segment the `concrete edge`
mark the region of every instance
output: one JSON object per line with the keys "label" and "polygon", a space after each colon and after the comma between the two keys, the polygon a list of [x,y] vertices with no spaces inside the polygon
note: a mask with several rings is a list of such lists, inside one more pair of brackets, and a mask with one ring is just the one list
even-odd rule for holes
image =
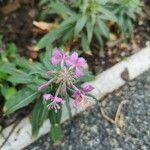
{"label": "concrete edge", "polygon": [[[137,53],[129,57],[128,59],[121,62],[115,65],[114,66],[98,75],[94,81],[90,82],[95,88],[95,90],[93,90],[91,94],[92,94],[98,99],[100,99],[108,93],[112,92],[120,87],[125,84],[125,82],[121,77],[122,72],[126,69],[128,70],[129,75],[129,79],[131,80],[135,78],[150,68],[150,46],[148,46]],[[16,128],[10,137],[7,142],[1,150],[16,150],[14,149],[20,150],[27,146],[36,140],[43,135],[49,132],[50,126],[50,124],[48,120],[46,120],[40,130],[38,138],[34,139],[31,136],[31,126],[29,117],[25,117]],[[69,118],[66,108],[64,106],[63,110],[62,121],[63,122]],[[12,124],[11,126],[7,127],[3,132],[4,137],[6,137],[9,133],[13,126]],[[79,109],[79,110],[75,112],[74,110],[73,115],[75,115],[86,109],[86,107],[83,109]],[[4,140],[4,139],[0,134],[0,146]],[[89,104],[93,106],[94,103]]]}

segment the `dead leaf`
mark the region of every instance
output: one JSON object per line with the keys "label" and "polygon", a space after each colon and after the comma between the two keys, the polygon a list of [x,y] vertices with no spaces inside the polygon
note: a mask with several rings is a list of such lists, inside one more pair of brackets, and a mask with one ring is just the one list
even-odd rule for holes
{"label": "dead leaf", "polygon": [[121,49],[127,49],[128,47],[127,43],[121,43],[120,46]]}
{"label": "dead leaf", "polygon": [[114,28],[112,27],[116,24],[114,22],[110,21],[109,21],[107,25],[108,25],[109,28]]}
{"label": "dead leaf", "polygon": [[2,7],[0,11],[5,15],[7,15],[12,12],[18,9],[19,7],[20,9],[20,4],[15,2],[11,2],[13,3],[8,3],[6,6]]}
{"label": "dead leaf", "polygon": [[112,41],[116,41],[117,40],[117,36],[115,34],[111,33],[110,34],[110,40]]}
{"label": "dead leaf", "polygon": [[120,113],[118,118],[114,121],[116,121],[116,125],[120,128],[123,128],[125,126],[124,117],[123,113]]}
{"label": "dead leaf", "polygon": [[36,59],[38,57],[38,53],[36,52],[31,51],[30,53],[28,50],[27,55],[30,59]]}
{"label": "dead leaf", "polygon": [[32,45],[31,46],[27,46],[27,48],[29,51],[38,52],[39,50],[36,46]]}
{"label": "dead leaf", "polygon": [[47,31],[47,32],[54,28],[55,28],[59,25],[56,23],[49,23],[41,21],[40,22],[34,21],[33,20],[33,25],[40,29],[41,30]]}
{"label": "dead leaf", "polygon": [[137,46],[135,39],[132,39],[131,43],[132,41],[132,49],[137,49],[138,48],[138,44]]}

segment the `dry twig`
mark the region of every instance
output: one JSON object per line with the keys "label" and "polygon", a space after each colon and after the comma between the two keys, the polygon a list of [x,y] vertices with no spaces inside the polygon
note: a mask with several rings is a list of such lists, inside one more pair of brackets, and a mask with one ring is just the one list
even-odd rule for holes
{"label": "dry twig", "polygon": [[130,101],[126,100],[123,100],[119,105],[116,113],[115,118],[114,120],[105,114],[104,110],[101,108],[101,112],[103,117],[110,122],[114,124],[119,125],[119,121],[122,115],[123,118],[121,111],[124,104],[125,105],[126,104]]}

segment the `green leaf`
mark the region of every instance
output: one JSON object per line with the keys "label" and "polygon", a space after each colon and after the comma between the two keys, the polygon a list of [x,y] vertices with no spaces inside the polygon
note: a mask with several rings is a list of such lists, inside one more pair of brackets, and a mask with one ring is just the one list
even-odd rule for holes
{"label": "green leaf", "polygon": [[73,26],[71,27],[70,28],[67,33],[66,32],[62,39],[62,45],[66,44],[64,43],[70,41],[74,38],[73,37],[74,32],[73,34],[74,30]]}
{"label": "green leaf", "polygon": [[71,121],[72,117],[72,113],[70,105],[70,98],[68,94],[67,93],[66,100],[66,108],[67,108],[70,121]]}
{"label": "green leaf", "polygon": [[32,67],[32,63],[28,61],[28,60],[23,57],[19,57],[16,61],[16,65],[20,67],[24,70],[30,70],[35,69]]}
{"label": "green leaf", "polygon": [[55,124],[60,124],[62,112],[62,108],[58,109],[56,113],[54,109],[50,110],[49,111],[49,115],[48,113],[50,122],[51,123],[53,127]]}
{"label": "green leaf", "polygon": [[112,13],[114,12],[111,12],[107,9],[103,8],[105,7],[100,7],[100,12],[105,15],[108,19],[113,21],[116,22],[117,22],[117,17]]}
{"label": "green leaf", "polygon": [[63,133],[60,125],[57,124],[57,125],[51,127],[50,135],[50,139],[51,137],[53,141],[56,142],[61,140],[63,136]]}
{"label": "green leaf", "polygon": [[47,46],[46,48],[46,52],[44,52],[41,56],[40,54],[40,59],[41,63],[49,70],[54,68],[52,68],[53,66],[50,61],[50,57],[51,59],[53,49],[52,46]]}
{"label": "green leaf", "polygon": [[50,137],[54,140],[52,141],[57,141],[61,140],[61,139],[63,136],[60,124],[61,121],[62,109],[61,107],[59,110],[58,109],[56,113],[54,109],[53,111],[53,109],[49,111],[49,119],[52,126],[51,125]]}
{"label": "green leaf", "polygon": [[5,105],[6,107],[6,113],[4,114],[8,114],[12,113],[20,108],[21,108],[28,105],[30,103],[36,98],[38,97],[38,92],[32,91],[31,89],[25,88],[21,90],[16,93],[16,95],[15,95],[9,99],[8,100]]}
{"label": "green leaf", "polygon": [[47,107],[45,107],[47,106],[43,104],[43,100],[41,99],[39,99],[36,104],[33,110],[32,115],[32,135],[35,137],[38,135],[40,127],[42,126],[44,121],[45,121],[48,116],[48,111],[49,111]]}
{"label": "green leaf", "polygon": [[83,33],[82,32],[81,39],[81,43],[83,50],[87,52],[88,51],[90,51],[90,49],[88,41],[86,35]]}
{"label": "green leaf", "polygon": [[83,78],[82,76],[80,80],[84,83],[87,82],[91,81],[95,79],[95,76],[91,74],[90,74],[88,70],[87,69],[84,73],[84,74]]}
{"label": "green leaf", "polygon": [[99,30],[103,36],[105,36],[108,40],[110,37],[110,32],[106,24],[107,23],[102,22],[104,21],[98,20],[97,19],[98,25]]}
{"label": "green leaf", "polygon": [[98,41],[100,46],[103,47],[104,47],[104,43],[102,38],[100,34],[102,32],[98,30],[100,29],[97,27],[94,28],[94,33],[96,37],[96,38]]}
{"label": "green leaf", "polygon": [[57,0],[57,1],[51,3],[50,6],[50,10],[51,8],[53,12],[58,14],[61,15],[67,14],[68,15],[72,15],[75,13],[70,9],[63,3]]}
{"label": "green leaf", "polygon": [[15,44],[14,43],[10,43],[8,46],[7,51],[8,55],[15,55],[17,52],[17,48]]}
{"label": "green leaf", "polygon": [[1,88],[1,92],[4,98],[7,100],[9,99],[17,93],[17,92],[16,88],[12,87],[7,87],[3,86],[5,87]]}
{"label": "green leaf", "polygon": [[86,25],[87,34],[88,42],[89,43],[91,43],[92,38],[93,34],[93,27],[94,23],[93,25],[91,20],[89,20]]}
{"label": "green leaf", "polygon": [[21,72],[20,73],[16,74],[18,73],[15,73],[11,76],[7,78],[7,80],[14,84],[22,84],[31,83],[32,81],[32,80],[28,74]]}
{"label": "green leaf", "polygon": [[0,66],[0,72],[10,74],[14,74],[12,73],[16,72],[16,69],[14,64],[10,63],[1,63]]}
{"label": "green leaf", "polygon": [[85,25],[87,20],[87,16],[85,15],[81,17],[77,22],[75,27],[75,31],[74,32],[75,36],[79,33],[80,33],[82,29],[83,29]]}
{"label": "green leaf", "polygon": [[41,6],[46,3],[50,2],[50,0],[40,0],[39,5],[40,6]]}
{"label": "green leaf", "polygon": [[47,46],[52,44],[54,40],[55,42],[56,38],[57,38],[61,35],[58,34],[61,34],[62,30],[60,28],[58,29],[54,29],[48,33],[38,42],[37,46],[40,50],[41,49]]}
{"label": "green leaf", "polygon": [[66,25],[62,25],[58,28],[54,29],[48,33],[38,42],[37,46],[39,49],[49,46],[53,45],[52,44],[55,40],[60,38],[63,34],[63,32],[67,30],[68,28],[68,26]]}

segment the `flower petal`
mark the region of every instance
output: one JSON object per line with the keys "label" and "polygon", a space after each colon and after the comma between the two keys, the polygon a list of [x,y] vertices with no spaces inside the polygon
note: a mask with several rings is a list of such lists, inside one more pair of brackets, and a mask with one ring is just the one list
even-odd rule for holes
{"label": "flower petal", "polygon": [[53,52],[52,57],[51,63],[54,64],[58,64],[62,59],[62,54],[63,56],[62,52],[57,49]]}
{"label": "flower petal", "polygon": [[50,94],[44,94],[43,97],[44,100],[47,101],[51,99],[52,97],[52,95]]}
{"label": "flower petal", "polygon": [[61,58],[62,56],[62,52],[58,49],[54,50],[54,51],[52,55],[52,57]]}
{"label": "flower petal", "polygon": [[73,99],[72,104],[75,109],[77,109],[78,105],[78,103],[75,99],[74,101]]}
{"label": "flower petal", "polygon": [[59,64],[59,63],[61,60],[54,57],[53,58],[52,56],[51,63],[55,65],[55,64]]}
{"label": "flower petal", "polygon": [[78,77],[84,76],[83,75],[83,70],[81,69],[82,68],[76,67],[75,73],[77,76]]}
{"label": "flower petal", "polygon": [[64,104],[65,102],[62,98],[56,97],[55,96],[54,100],[57,104],[58,103]]}
{"label": "flower petal", "polygon": [[79,91],[75,91],[72,96],[74,98],[79,97],[81,95],[81,91],[77,90]]}
{"label": "flower petal", "polygon": [[91,85],[85,85],[83,88],[84,93],[85,92],[89,92],[93,90],[95,88]]}
{"label": "flower petal", "polygon": [[78,54],[79,53],[75,52],[71,54],[73,55],[70,56],[72,62],[75,63],[76,63],[76,62],[78,59]]}
{"label": "flower petal", "polygon": [[82,57],[81,56],[78,60],[78,65],[83,66],[86,64],[86,60]]}

